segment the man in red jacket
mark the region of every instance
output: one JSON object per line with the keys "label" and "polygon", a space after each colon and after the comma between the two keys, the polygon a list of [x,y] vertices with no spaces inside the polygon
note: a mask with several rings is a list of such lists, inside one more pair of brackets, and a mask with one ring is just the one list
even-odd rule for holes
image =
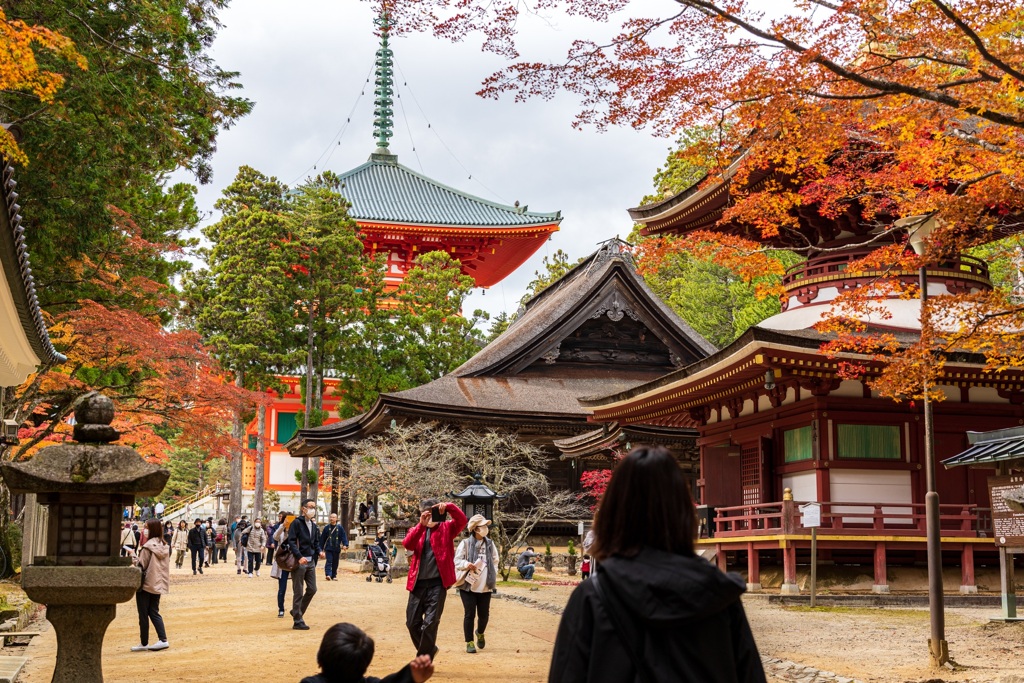
{"label": "man in red jacket", "polygon": [[[407,625],[413,642],[417,649],[417,656],[425,654],[434,657],[438,649],[435,644],[437,632],[446,597],[446,590],[455,584],[454,540],[468,522],[466,516],[456,504],[440,502],[436,499],[425,499],[420,503],[421,516],[418,524],[410,530],[403,541],[404,548],[410,552],[407,589],[410,593],[407,608]],[[432,520],[432,508],[451,517],[445,521],[439,522]]]}

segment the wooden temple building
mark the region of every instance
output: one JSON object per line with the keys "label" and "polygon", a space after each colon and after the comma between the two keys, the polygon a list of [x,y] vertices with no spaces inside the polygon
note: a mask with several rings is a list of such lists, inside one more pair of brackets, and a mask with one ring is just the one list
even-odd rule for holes
{"label": "wooden temple building", "polygon": [[393,134],[393,53],[389,45],[390,26],[385,15],[377,20],[381,44],[376,54],[374,129],[377,147],[365,164],[339,174],[343,185],[341,192],[351,204],[349,212],[362,233],[366,253],[373,256],[385,253],[387,262],[386,283],[390,289],[396,289],[421,253],[442,250],[461,262],[463,272],[473,278],[477,286],[486,288],[498,283],[525,262],[559,227],[561,212],[547,213],[529,212],[526,206],[508,206],[489,201],[445,185],[401,165],[389,149],[389,141]]}
{"label": "wooden temple building", "polygon": [[430,383],[404,391],[382,394],[372,408],[362,415],[314,429],[300,430],[287,447],[292,456],[322,456],[345,466],[351,443],[384,431],[393,423],[432,422],[459,429],[509,429],[551,454],[547,475],[556,488],[579,490],[580,473],[590,468],[607,468],[616,445],[650,440],[669,446],[696,480],[695,430],[689,427],[646,425],[625,428],[596,426],[589,421],[592,412],[580,404],[580,398],[633,389],[679,367],[688,366],[714,352],[714,348],[654,295],[636,271],[627,245],[613,239],[526,303],[508,329],[456,370]]}
{"label": "wooden temple building", "polygon": [[[759,588],[761,558],[783,564],[783,592],[797,592],[797,564],[809,557],[810,531],[799,524],[798,505],[812,500],[821,503],[822,519],[818,534],[819,555],[827,561],[871,566],[875,592],[888,592],[887,565],[923,563],[926,549],[923,407],[879,397],[865,382],[841,379],[838,364],[851,355],[828,358],[818,349],[827,338],[812,328],[840,291],[868,283],[882,274],[847,275],[844,265],[876,247],[860,246],[873,230],[853,212],[831,220],[804,206],[800,210],[798,231],[783,233],[769,245],[782,248],[811,244],[825,249],[785,273],[783,311],[750,329],[726,348],[653,381],[583,402],[593,411],[592,421],[607,424],[696,429],[701,467],[697,486],[707,529],[698,544],[716,550],[718,564],[745,563],[751,588]],[[968,433],[1024,425],[1024,370],[988,371],[981,356],[948,355],[939,381],[946,400],[934,403],[937,462],[966,450]],[[937,474],[944,564],[961,568],[960,591],[975,592],[975,562],[995,560],[986,480],[994,471],[981,462],[976,467],[940,468]],[[756,230],[720,220],[729,202],[731,178],[629,211],[647,234],[685,234],[699,228],[760,238]],[[929,296],[991,289],[986,263],[963,256],[926,268]],[[920,336],[919,301],[894,299],[882,302],[892,317],[866,321],[908,342]],[[885,274],[916,284],[918,271]],[[870,379],[880,368],[860,356]]]}

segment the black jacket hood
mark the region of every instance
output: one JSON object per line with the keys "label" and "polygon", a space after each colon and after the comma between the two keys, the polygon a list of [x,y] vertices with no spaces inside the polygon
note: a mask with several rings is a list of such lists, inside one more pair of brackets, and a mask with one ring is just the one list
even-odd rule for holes
{"label": "black jacket hood", "polygon": [[743,579],[737,575],[724,573],[711,563],[695,555],[679,555],[645,547],[637,556],[630,558],[612,557],[599,564],[599,570],[610,579],[602,584],[611,588],[621,604],[637,619],[659,625],[702,618],[722,611],[739,600],[745,590]]}

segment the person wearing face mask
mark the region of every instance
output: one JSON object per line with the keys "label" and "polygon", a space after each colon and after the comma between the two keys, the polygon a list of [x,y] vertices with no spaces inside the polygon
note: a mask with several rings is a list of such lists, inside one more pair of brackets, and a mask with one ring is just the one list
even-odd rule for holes
{"label": "person wearing face mask", "polygon": [[181,569],[183,564],[186,552],[188,548],[188,531],[186,522],[181,520],[177,528],[172,535],[171,546],[175,553],[175,564],[177,569]]}
{"label": "person wearing face mask", "polygon": [[321,549],[326,553],[325,572],[325,579],[329,581],[336,580],[337,572],[342,550],[348,548],[348,538],[343,526],[338,523],[338,515],[333,513],[329,516],[329,524],[325,526],[321,534],[320,543]]}
{"label": "person wearing face mask", "polygon": [[194,527],[188,531],[187,544],[190,551],[192,565],[193,575],[199,574],[203,574],[204,554],[205,543],[202,526],[202,520],[198,518],[194,520]]}
{"label": "person wearing face mask", "polygon": [[[457,574],[457,585],[464,608],[464,633],[467,653],[474,653],[485,648],[485,630],[488,623],[491,595],[496,585],[498,560],[498,551],[492,540],[488,538],[491,521],[478,514],[469,519],[467,526],[469,536],[460,543],[455,555],[455,566]],[[474,620],[477,624],[475,644],[474,643]]]}
{"label": "person wearing face mask", "polygon": [[291,572],[293,592],[293,603],[291,613],[293,620],[293,630],[309,630],[309,626],[304,621],[304,614],[317,590],[315,574],[316,559],[325,557],[325,553],[320,550],[320,537],[315,520],[317,506],[314,500],[308,499],[303,502],[302,510],[303,514],[302,519],[297,519],[288,527],[288,546],[299,564]]}
{"label": "person wearing face mask", "polygon": [[247,555],[247,573],[250,578],[253,578],[255,564],[255,576],[258,577],[263,555],[263,550],[268,538],[267,533],[260,518],[256,518],[253,524],[253,528],[249,530],[247,542],[245,547]]}
{"label": "person wearing face mask", "polygon": [[[423,499],[420,504],[421,516],[418,524],[409,530],[403,541],[403,547],[410,552],[407,585],[409,596],[407,607],[407,626],[418,655],[430,655],[432,660],[438,651],[436,640],[439,623],[443,610],[447,591],[456,581],[453,553],[454,539],[467,522],[466,516],[456,504],[440,502],[436,499]],[[440,517],[451,516],[445,521],[435,521],[431,510],[436,510]]]}

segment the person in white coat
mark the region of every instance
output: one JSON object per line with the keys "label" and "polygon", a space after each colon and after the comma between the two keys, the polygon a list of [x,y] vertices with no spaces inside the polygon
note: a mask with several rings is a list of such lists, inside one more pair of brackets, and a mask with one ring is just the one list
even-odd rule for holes
{"label": "person in white coat", "polygon": [[175,553],[175,564],[177,569],[181,569],[188,549],[187,541],[188,533],[187,525],[184,519],[179,522],[178,528],[174,531],[171,541],[171,548]]}
{"label": "person in white coat", "polygon": [[[466,649],[467,653],[476,653],[478,649],[484,649],[486,643],[484,634],[489,620],[489,611],[491,596],[496,584],[499,559],[496,545],[488,537],[491,521],[478,514],[468,520],[467,530],[470,535],[459,544],[455,554],[456,580],[465,611],[464,620],[464,633],[467,645]],[[475,633],[476,637],[474,644],[474,621],[476,623]]]}

